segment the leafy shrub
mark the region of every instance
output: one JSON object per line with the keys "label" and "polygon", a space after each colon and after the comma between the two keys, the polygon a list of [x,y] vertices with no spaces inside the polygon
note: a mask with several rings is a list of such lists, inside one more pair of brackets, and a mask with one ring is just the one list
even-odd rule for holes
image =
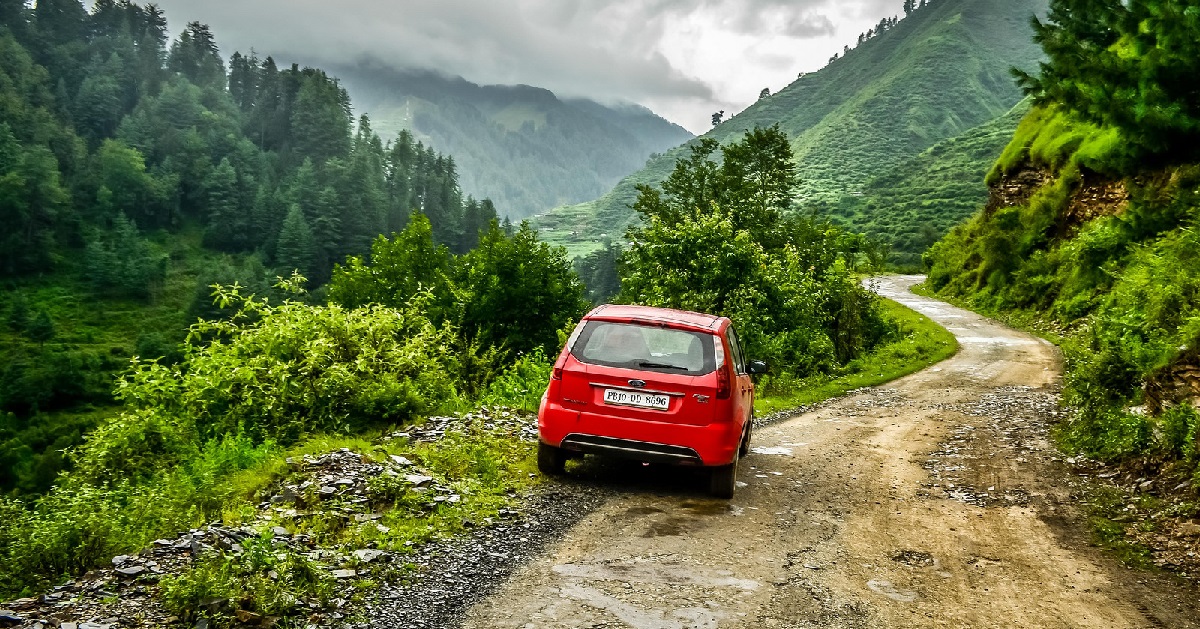
{"label": "leafy shrub", "polygon": [[493,348],[516,354],[536,350],[555,351],[556,331],[584,310],[583,288],[563,250],[538,241],[536,233],[526,224],[510,235],[495,220],[480,236],[478,247],[466,254],[454,257],[446,247],[435,245],[429,220],[415,212],[407,228],[390,239],[379,237],[373,245],[370,264],[359,258],[350,258],[345,266],[336,267],[329,288],[330,302],[348,307],[376,304],[400,308],[419,293],[430,295],[423,303],[428,317],[436,324],[451,323],[459,327],[463,336],[484,349]]}
{"label": "leafy shrub", "polygon": [[235,287],[218,289],[220,300],[239,305],[237,314],[227,321],[203,321],[194,325],[184,347],[185,362],[169,367],[156,363],[138,363],[118,385],[118,397],[135,409],[194,422],[201,441],[227,434],[248,434],[258,441],[271,437],[287,444],[310,432],[343,432],[386,423],[400,423],[436,409],[455,396],[459,361],[456,353],[457,337],[450,326],[435,327],[422,313],[423,295],[400,310],[377,306],[349,310],[339,306],[311,306],[289,301],[277,306],[240,295]]}
{"label": "leafy shrub", "polygon": [[498,377],[493,380],[482,397],[477,401],[480,406],[499,406],[515,408],[528,412],[537,412],[541,398],[549,384],[553,363],[540,348],[532,352],[521,356]]}
{"label": "leafy shrub", "polygon": [[201,558],[183,574],[164,577],[160,585],[164,607],[169,611],[189,620],[202,617],[221,627],[239,626],[234,612],[241,611],[267,616],[280,616],[294,611],[308,602],[324,605],[331,599],[334,592],[333,577],[307,558],[290,550],[275,548],[270,533],[243,541],[244,551],[242,555],[230,555],[214,552]]}

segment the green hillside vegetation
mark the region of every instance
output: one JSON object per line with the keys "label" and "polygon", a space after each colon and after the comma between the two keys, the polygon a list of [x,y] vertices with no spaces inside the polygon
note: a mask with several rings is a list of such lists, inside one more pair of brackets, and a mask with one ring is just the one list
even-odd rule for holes
{"label": "green hillside vegetation", "polygon": [[1020,120],[1029,109],[1029,103],[1023,102],[1007,114],[949,140],[943,141],[866,183],[859,194],[845,196],[830,210],[840,223],[877,241],[890,244],[890,261],[895,266],[910,270],[923,269],[921,255],[951,229],[973,215],[989,198],[985,179],[992,165],[1010,141]]}
{"label": "green hillside vegetation", "polygon": [[[1023,97],[1008,72],[1012,67],[1033,68],[1042,53],[1031,40],[1028,19],[1046,8],[1045,0],[939,0],[915,9],[905,19],[884,21],[862,43],[818,72],[807,74],[777,93],[766,96],[740,114],[714,127],[704,136],[727,144],[751,129],[779,124],[791,139],[801,179],[801,204],[819,207],[836,206],[844,195],[861,192],[867,183],[945,139],[952,138],[1009,112]],[[688,154],[686,145],[651,159],[643,169],[622,180],[614,189],[592,203],[557,208],[534,223],[548,241],[568,246],[573,253],[587,253],[606,238],[618,239],[635,217],[629,206],[636,200],[637,186],[662,182],[678,160]]]}
{"label": "green hillside vegetation", "polygon": [[361,110],[368,113],[384,138],[391,138],[404,131],[455,156],[460,181],[464,192],[493,198],[501,214],[517,221],[557,206],[591,200],[610,190],[621,178],[641,167],[649,156],[679,145],[693,137],[689,132],[632,103],[607,106],[583,99],[562,99],[547,90],[528,86],[484,86],[426,71],[400,71],[374,63],[333,67]]}
{"label": "green hillside vegetation", "polygon": [[1200,68],[1200,24],[1194,3],[1155,1],[1129,3],[1055,0],[1050,20],[1036,29],[1049,58],[1038,75],[1021,78],[1037,101],[988,177],[1000,198],[929,250],[929,286],[941,294],[965,300],[979,308],[1028,321],[1060,337],[1066,357],[1066,401],[1077,410],[1059,435],[1069,450],[1111,462],[1125,463],[1146,478],[1162,474],[1168,488],[1179,482],[1200,484],[1200,417],[1196,410],[1200,394],[1190,376],[1200,365],[1200,199],[1200,104],[1192,78]]}
{"label": "green hillside vegetation", "polygon": [[197,317],[225,317],[211,302],[211,285],[237,283],[261,296],[272,296],[273,278],[300,270],[315,288],[327,282],[336,261],[367,252],[376,235],[404,228],[414,207],[430,217],[435,238],[458,254],[474,248],[497,214],[491,202],[461,195],[454,160],[403,134],[385,145],[365,117],[354,120],[346,91],[321,70],[295,66],[280,70],[273,60],[233,54],[227,69],[207,26],[193,22],[169,45],[164,14],[154,7],[102,0],[89,14],[78,0],[56,0],[30,9],[8,4],[0,32],[0,222],[7,226],[0,238],[0,346],[6,359],[0,366],[0,491],[41,492],[70,461],[62,453],[110,411],[114,379],[133,356],[178,361],[176,346]]}

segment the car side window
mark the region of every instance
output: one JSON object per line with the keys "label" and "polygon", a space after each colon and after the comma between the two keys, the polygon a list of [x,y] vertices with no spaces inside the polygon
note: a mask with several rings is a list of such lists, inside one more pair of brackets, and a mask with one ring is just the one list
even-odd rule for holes
{"label": "car side window", "polygon": [[732,326],[728,330],[728,336],[735,372],[739,375],[746,375],[745,363],[738,337]]}

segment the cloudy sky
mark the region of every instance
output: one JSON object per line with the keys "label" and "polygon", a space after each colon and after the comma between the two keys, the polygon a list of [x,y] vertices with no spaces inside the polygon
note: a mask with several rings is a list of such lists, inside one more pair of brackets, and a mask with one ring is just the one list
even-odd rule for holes
{"label": "cloudy sky", "polygon": [[550,89],[562,95],[638,102],[697,133],[708,128],[713,111],[739,112],[755,100],[763,87],[776,91],[794,80],[799,72],[820,69],[829,57],[884,17],[901,13],[902,0],[157,0],[177,33],[187,21],[197,20],[211,25],[224,54],[253,49],[280,61],[349,62],[368,56],[396,66],[435,69],[479,83],[522,83]]}

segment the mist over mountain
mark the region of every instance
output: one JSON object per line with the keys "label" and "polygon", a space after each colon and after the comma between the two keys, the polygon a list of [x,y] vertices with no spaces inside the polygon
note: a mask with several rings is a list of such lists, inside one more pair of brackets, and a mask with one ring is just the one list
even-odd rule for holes
{"label": "mist over mountain", "polygon": [[591,200],[612,188],[621,178],[643,166],[649,157],[692,139],[692,133],[633,103],[603,104],[585,99],[559,97],[548,90],[526,85],[481,85],[428,70],[398,70],[373,61],[356,64],[330,67],[330,72],[339,78],[350,94],[358,112],[368,114],[376,131],[387,141],[402,130],[454,157],[463,194],[492,198],[501,214],[516,220],[562,205]]}

